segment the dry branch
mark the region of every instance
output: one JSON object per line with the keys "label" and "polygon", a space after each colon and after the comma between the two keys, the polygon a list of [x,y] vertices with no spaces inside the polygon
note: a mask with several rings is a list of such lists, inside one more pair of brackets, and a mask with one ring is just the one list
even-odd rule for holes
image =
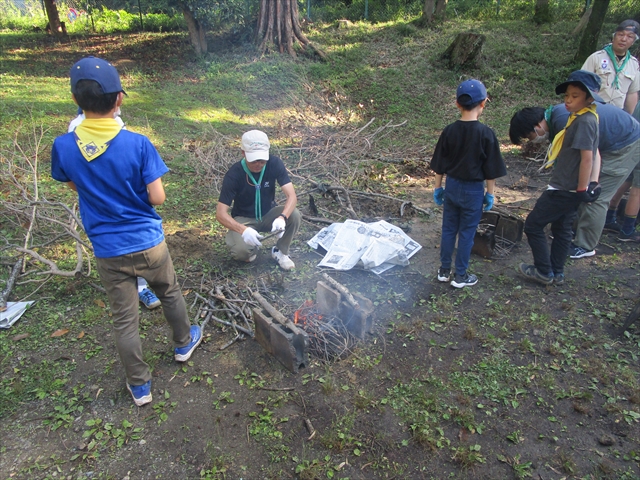
{"label": "dry branch", "polygon": [[[91,250],[91,246],[82,230],[82,226],[76,212],[76,205],[70,206],[62,202],[52,202],[41,196],[39,185],[42,166],[39,160],[43,150],[43,139],[46,132],[42,127],[31,126],[28,130],[24,126],[16,131],[11,146],[0,151],[0,183],[4,188],[0,204],[0,223],[7,226],[0,238],[0,250],[12,258],[20,258],[21,265],[18,284],[46,281],[50,275],[58,275],[70,277],[85,273],[90,274],[90,261],[86,262],[86,273],[84,258]],[[58,246],[75,245],[76,263],[74,270],[66,270],[58,266],[61,257],[57,250]],[[6,293],[5,302],[10,294],[10,287]]]}
{"label": "dry branch", "polygon": [[20,258],[14,264],[10,275],[7,281],[5,289],[1,292],[0,297],[0,311],[4,311],[6,308],[7,300],[20,271],[22,263],[22,259]]}

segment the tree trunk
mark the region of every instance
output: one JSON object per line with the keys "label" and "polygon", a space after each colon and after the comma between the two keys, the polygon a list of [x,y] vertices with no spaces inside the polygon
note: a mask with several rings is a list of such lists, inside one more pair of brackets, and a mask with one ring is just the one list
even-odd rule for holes
{"label": "tree trunk", "polygon": [[312,44],[303,33],[300,24],[297,0],[260,0],[260,7],[256,32],[256,42],[260,51],[264,53],[269,50],[278,50],[281,54],[285,52],[295,57],[294,43],[298,42],[306,51],[307,46],[325,60],[325,54]]}
{"label": "tree trunk", "polygon": [[445,19],[446,8],[447,2],[449,0],[436,0],[435,13],[434,18],[435,16],[435,21],[439,22],[443,22]]}
{"label": "tree trunk", "polygon": [[56,3],[56,0],[44,0],[45,8],[49,22],[49,27],[50,31],[55,37],[60,38],[67,36],[67,33],[65,23],[60,21],[59,15]]}
{"label": "tree trunk", "polygon": [[592,11],[580,41],[578,49],[575,56],[575,60],[582,64],[590,54],[597,50],[598,41],[603,23],[609,6],[610,0],[595,0],[592,7]]}
{"label": "tree trunk", "polygon": [[454,68],[464,66],[475,66],[486,37],[480,34],[469,33],[459,33],[452,43],[442,55],[443,59],[448,60],[448,68]]}
{"label": "tree trunk", "polygon": [[588,7],[590,8],[586,9],[580,20],[578,24],[572,33],[573,36],[576,36],[580,34],[584,29],[588,22],[592,12],[592,7]]}
{"label": "tree trunk", "polygon": [[447,0],[424,0],[423,8],[421,17],[417,20],[416,24],[421,27],[426,27],[436,22],[440,22],[444,21],[447,2]]}
{"label": "tree trunk", "polygon": [[435,2],[437,0],[425,0],[423,6],[422,15],[418,22],[420,26],[425,26],[429,25],[433,22],[434,18]]}
{"label": "tree trunk", "polygon": [[533,18],[534,22],[539,25],[552,22],[552,17],[549,2],[549,0],[536,0],[534,17]]}
{"label": "tree trunk", "polygon": [[190,40],[198,56],[206,54],[208,50],[204,27],[196,18],[186,3],[182,2],[179,4],[188,27]]}

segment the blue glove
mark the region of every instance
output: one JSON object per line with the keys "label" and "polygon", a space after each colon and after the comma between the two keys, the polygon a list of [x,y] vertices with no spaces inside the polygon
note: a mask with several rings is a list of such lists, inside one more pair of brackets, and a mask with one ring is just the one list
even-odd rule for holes
{"label": "blue glove", "polygon": [[443,187],[439,187],[435,189],[433,194],[434,202],[439,206],[443,205],[444,201],[444,189]]}
{"label": "blue glove", "polygon": [[483,204],[484,206],[483,211],[487,211],[491,210],[494,204],[495,199],[494,195],[487,192],[484,197]]}

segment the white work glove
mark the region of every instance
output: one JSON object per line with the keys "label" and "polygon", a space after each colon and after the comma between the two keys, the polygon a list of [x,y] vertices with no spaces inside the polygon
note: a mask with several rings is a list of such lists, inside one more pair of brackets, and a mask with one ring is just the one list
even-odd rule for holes
{"label": "white work glove", "polygon": [[260,241],[263,237],[263,236],[259,234],[256,230],[250,227],[247,227],[242,234],[242,237],[245,243],[251,246],[255,247],[259,247],[262,245]]}
{"label": "white work glove", "polygon": [[279,216],[273,221],[272,226],[271,232],[276,232],[274,231],[283,230],[277,236],[277,238],[281,238],[283,236],[285,227],[286,227],[286,223],[285,219],[281,216]]}

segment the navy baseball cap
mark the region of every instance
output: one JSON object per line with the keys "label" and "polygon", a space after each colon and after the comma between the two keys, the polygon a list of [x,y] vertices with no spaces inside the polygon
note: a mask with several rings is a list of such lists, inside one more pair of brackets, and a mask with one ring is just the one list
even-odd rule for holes
{"label": "navy baseball cap", "polygon": [[636,41],[640,36],[640,24],[634,20],[630,19],[622,22],[616,27],[615,32],[622,31],[627,31],[636,35]]}
{"label": "navy baseball cap", "polygon": [[589,90],[590,93],[596,102],[601,103],[607,103],[596,93],[600,90],[601,84],[601,80],[599,76],[592,72],[584,70],[576,70],[570,74],[566,81],[555,87],[556,94],[562,94],[566,92],[567,88],[570,83],[579,83]]}
{"label": "navy baseball cap", "polygon": [[82,59],[75,63],[70,70],[71,88],[72,93],[76,93],[76,87],[78,82],[82,80],[92,80],[97,82],[101,87],[105,94],[122,92],[126,94],[123,89],[121,84],[119,75],[116,69],[113,65],[106,61],[97,57],[90,56]]}
{"label": "navy baseball cap", "polygon": [[[481,101],[487,98],[487,92],[485,86],[478,80],[472,79],[462,82],[457,88],[456,98],[459,104],[463,106],[467,106]],[[460,97],[467,94],[470,98],[465,101],[460,102]]]}

